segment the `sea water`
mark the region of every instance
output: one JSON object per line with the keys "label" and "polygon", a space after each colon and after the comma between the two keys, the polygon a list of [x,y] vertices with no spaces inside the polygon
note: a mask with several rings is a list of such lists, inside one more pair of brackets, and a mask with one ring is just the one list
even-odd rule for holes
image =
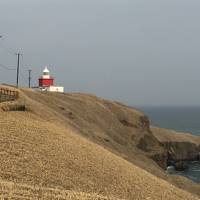
{"label": "sea water", "polygon": [[[183,107],[155,107],[144,106],[138,108],[143,111],[150,119],[152,125],[159,127],[176,130],[176,131],[181,132],[185,132],[190,133],[194,135],[200,136],[200,107],[191,107],[187,106]],[[184,171],[178,172],[177,170],[175,173],[186,177],[198,183],[200,183],[200,162],[191,162],[188,169]]]}
{"label": "sea water", "polygon": [[140,108],[150,119],[152,125],[164,128],[172,129],[177,131],[191,133],[195,135],[199,135],[200,137],[200,107],[144,107]]}
{"label": "sea water", "polygon": [[183,171],[176,171],[174,172],[175,174],[184,176],[194,181],[195,182],[200,184],[200,162],[198,161],[192,161],[194,162],[190,162],[189,165],[188,169],[187,169]]}

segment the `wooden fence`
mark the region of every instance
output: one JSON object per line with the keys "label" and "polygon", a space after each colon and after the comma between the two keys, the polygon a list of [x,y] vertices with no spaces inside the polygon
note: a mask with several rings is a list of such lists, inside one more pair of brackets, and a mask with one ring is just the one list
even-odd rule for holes
{"label": "wooden fence", "polygon": [[3,88],[0,88],[0,103],[3,102],[9,101],[13,101],[17,99],[18,97],[18,92],[16,91]]}

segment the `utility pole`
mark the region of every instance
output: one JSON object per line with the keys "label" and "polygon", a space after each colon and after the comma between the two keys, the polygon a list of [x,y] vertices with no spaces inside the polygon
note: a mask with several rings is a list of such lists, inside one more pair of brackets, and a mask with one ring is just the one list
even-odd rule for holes
{"label": "utility pole", "polygon": [[31,74],[32,70],[28,70],[29,74],[29,79],[28,77],[29,83],[29,88],[31,88]]}
{"label": "utility pole", "polygon": [[16,52],[17,58],[17,75],[16,86],[18,89],[19,83],[19,72],[20,68],[19,70],[20,66],[20,56],[23,54],[17,53]]}

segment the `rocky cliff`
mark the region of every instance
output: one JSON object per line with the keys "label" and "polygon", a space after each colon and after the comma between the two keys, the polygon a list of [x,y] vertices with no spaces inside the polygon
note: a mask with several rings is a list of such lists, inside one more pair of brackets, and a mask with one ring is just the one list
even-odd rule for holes
{"label": "rocky cliff", "polygon": [[153,134],[157,139],[158,141],[162,143],[167,152],[167,164],[169,165],[173,165],[179,170],[183,170],[181,169],[187,168],[187,162],[189,161],[193,161],[200,160],[200,137],[196,136],[186,133],[178,133],[174,131],[169,130],[160,128],[152,127],[151,129]]}

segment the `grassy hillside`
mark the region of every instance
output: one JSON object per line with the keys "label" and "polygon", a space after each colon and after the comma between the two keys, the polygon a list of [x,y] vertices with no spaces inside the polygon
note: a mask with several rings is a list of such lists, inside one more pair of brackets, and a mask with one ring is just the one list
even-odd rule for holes
{"label": "grassy hillside", "polygon": [[15,200],[30,199],[34,199],[47,200],[45,199],[52,200],[58,199],[79,200],[118,200],[115,198],[110,197],[108,198],[100,195],[94,194],[89,194],[81,192],[70,191],[57,189],[47,188],[37,186],[33,186],[22,184],[18,184],[11,182],[4,181],[0,181],[0,199],[4,199],[2,200],[9,199]]}
{"label": "grassy hillside", "polygon": [[[165,151],[156,138],[151,133],[149,129],[149,120],[144,114],[136,110],[130,108],[117,102],[114,102],[102,99],[92,95],[80,94],[72,94],[40,93],[27,90],[24,90],[26,102],[26,105],[29,111],[43,118],[48,121],[61,124],[66,127],[72,127],[81,135],[95,143],[105,147],[114,153],[118,154],[126,159],[130,160],[136,164],[150,170],[143,161],[151,162],[153,169],[159,173],[159,169],[157,168],[157,164],[150,159],[147,158],[147,154],[150,157],[158,157],[164,155]],[[161,166],[166,164],[164,163],[160,163]],[[147,138],[148,143],[145,142]]]}
{"label": "grassy hillside", "polygon": [[[24,90],[20,98],[25,100],[27,111],[23,112],[19,111],[0,112],[0,124],[1,128],[0,133],[0,178],[4,181],[8,181],[20,185],[30,185],[26,187],[37,187],[44,188],[42,192],[48,195],[47,188],[52,188],[55,193],[55,188],[60,191],[67,193],[76,191],[76,195],[82,194],[86,195],[89,194],[88,198],[77,197],[77,199],[95,199],[99,195],[105,196],[112,199],[184,199],[199,199],[187,192],[177,188],[171,184],[158,177],[165,177],[163,170],[150,158],[155,155],[160,155],[164,150],[160,144],[150,132],[147,118],[141,113],[118,103],[104,100],[91,95],[75,94],[48,94]],[[7,108],[14,107],[7,104],[2,104],[2,108]],[[144,141],[147,136],[150,142],[146,145]],[[147,169],[158,176],[155,176],[143,169]],[[66,196],[59,199],[70,199]],[[18,102],[13,102],[16,108]],[[1,189],[1,193],[7,190]],[[10,194],[9,189],[6,195]],[[15,190],[11,187],[11,191]]]}
{"label": "grassy hillside", "polygon": [[160,142],[190,142],[197,145],[200,145],[200,137],[192,135],[188,133],[180,133],[179,131],[179,133],[172,130],[170,130],[162,128],[153,127],[151,128],[154,135]]}

